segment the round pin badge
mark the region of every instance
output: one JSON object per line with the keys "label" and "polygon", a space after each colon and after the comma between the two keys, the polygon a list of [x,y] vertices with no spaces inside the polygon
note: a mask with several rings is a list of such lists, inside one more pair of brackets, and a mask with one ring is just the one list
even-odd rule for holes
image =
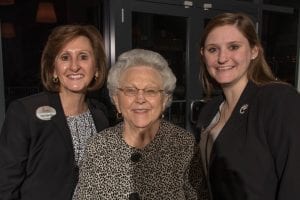
{"label": "round pin badge", "polygon": [[50,120],[55,114],[56,116],[56,111],[53,107],[49,106],[43,106],[39,107],[36,111],[36,114],[37,118],[41,119],[42,120]]}

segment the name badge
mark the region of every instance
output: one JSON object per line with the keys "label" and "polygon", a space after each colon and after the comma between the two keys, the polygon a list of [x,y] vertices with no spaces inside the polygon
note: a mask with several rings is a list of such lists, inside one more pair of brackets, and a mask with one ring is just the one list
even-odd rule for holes
{"label": "name badge", "polygon": [[36,111],[36,114],[37,118],[41,119],[42,120],[49,120],[54,116],[56,115],[56,111],[53,107],[49,106],[43,106],[39,107]]}

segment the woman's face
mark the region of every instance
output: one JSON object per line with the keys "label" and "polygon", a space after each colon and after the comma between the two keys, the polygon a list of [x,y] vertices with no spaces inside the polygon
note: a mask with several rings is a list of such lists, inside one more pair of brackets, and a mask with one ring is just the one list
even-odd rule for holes
{"label": "woman's face", "polygon": [[251,60],[257,56],[258,52],[257,47],[251,48],[249,43],[246,37],[239,31],[235,25],[226,25],[214,28],[208,35],[204,45],[204,47],[201,51],[209,74],[213,78],[222,86],[228,86],[233,85],[237,83],[244,82],[248,82],[247,73]]}
{"label": "woman's face", "polygon": [[58,77],[60,85],[60,93],[85,93],[87,88],[94,77],[96,73],[95,60],[93,52],[89,39],[83,36],[79,36],[68,43],[64,46],[58,54],[55,61],[54,77]]}
{"label": "woman's face", "polygon": [[153,125],[159,123],[159,119],[161,115],[164,110],[166,101],[168,97],[162,92],[163,88],[163,81],[161,76],[159,72],[149,67],[145,66],[140,66],[136,67],[132,67],[126,70],[123,74],[120,80],[120,88],[117,93],[113,98],[117,108],[118,112],[122,113],[124,118],[125,126],[136,129],[142,129],[149,128]]}

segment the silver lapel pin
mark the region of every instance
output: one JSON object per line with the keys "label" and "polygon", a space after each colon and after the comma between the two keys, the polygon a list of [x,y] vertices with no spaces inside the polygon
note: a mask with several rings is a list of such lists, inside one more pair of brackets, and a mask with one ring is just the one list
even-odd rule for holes
{"label": "silver lapel pin", "polygon": [[243,104],[245,105],[241,106],[240,110],[240,114],[244,114],[248,108],[248,104]]}

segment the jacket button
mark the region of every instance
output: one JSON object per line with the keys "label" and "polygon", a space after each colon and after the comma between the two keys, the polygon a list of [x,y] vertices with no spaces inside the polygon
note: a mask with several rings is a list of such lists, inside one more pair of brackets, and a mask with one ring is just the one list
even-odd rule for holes
{"label": "jacket button", "polygon": [[134,192],[134,193],[129,194],[129,200],[139,200],[140,198],[138,193]]}
{"label": "jacket button", "polygon": [[131,159],[132,162],[137,162],[141,160],[142,156],[140,153],[136,152],[132,154],[130,159]]}

